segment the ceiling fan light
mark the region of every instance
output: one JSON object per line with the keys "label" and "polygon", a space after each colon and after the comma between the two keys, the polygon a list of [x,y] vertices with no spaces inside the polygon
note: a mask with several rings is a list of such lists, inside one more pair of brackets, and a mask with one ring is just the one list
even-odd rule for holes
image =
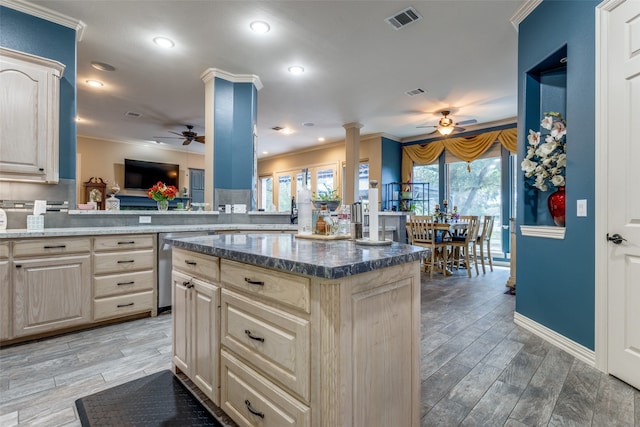
{"label": "ceiling fan light", "polygon": [[171,39],[164,37],[155,37],[153,40],[154,43],[160,47],[165,48],[172,48],[176,45],[175,44]]}
{"label": "ceiling fan light", "polygon": [[437,129],[440,134],[445,136],[450,135],[453,131],[454,130],[453,126],[442,126]]}

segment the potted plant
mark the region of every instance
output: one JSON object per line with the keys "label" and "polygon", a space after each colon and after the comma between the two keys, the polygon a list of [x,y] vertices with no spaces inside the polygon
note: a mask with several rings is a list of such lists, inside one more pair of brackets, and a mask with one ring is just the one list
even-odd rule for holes
{"label": "potted plant", "polygon": [[324,183],[325,190],[315,193],[314,191],[312,201],[316,209],[321,209],[322,205],[326,205],[328,210],[335,211],[341,203],[341,199],[339,195],[337,189],[331,189]]}

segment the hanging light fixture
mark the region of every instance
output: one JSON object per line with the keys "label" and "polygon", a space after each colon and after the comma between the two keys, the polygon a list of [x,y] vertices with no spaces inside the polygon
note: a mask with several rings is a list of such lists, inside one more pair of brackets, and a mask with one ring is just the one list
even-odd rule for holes
{"label": "hanging light fixture", "polygon": [[441,126],[437,129],[440,134],[444,136],[450,135],[453,131],[454,130],[454,126],[450,125],[448,126]]}

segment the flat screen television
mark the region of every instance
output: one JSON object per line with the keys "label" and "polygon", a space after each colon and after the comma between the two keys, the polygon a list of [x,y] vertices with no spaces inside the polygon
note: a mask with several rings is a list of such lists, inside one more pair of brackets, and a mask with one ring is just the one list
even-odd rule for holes
{"label": "flat screen television", "polygon": [[128,189],[140,189],[147,190],[160,181],[168,185],[172,185],[179,189],[179,165],[144,161],[128,159],[124,159],[124,187]]}

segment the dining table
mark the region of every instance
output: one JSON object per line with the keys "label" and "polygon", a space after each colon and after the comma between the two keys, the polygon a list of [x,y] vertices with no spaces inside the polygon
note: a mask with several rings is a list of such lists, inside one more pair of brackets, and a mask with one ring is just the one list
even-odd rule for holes
{"label": "dining table", "polygon": [[[433,271],[448,276],[452,276],[452,271],[449,267],[449,256],[451,253],[451,249],[447,243],[452,241],[454,236],[463,236],[467,229],[468,223],[461,221],[446,222],[442,221],[438,222],[433,222],[432,226],[436,234],[436,238],[433,244],[432,250],[434,252],[432,256],[436,257],[434,261],[434,267]],[[406,227],[410,227],[409,223]]]}

